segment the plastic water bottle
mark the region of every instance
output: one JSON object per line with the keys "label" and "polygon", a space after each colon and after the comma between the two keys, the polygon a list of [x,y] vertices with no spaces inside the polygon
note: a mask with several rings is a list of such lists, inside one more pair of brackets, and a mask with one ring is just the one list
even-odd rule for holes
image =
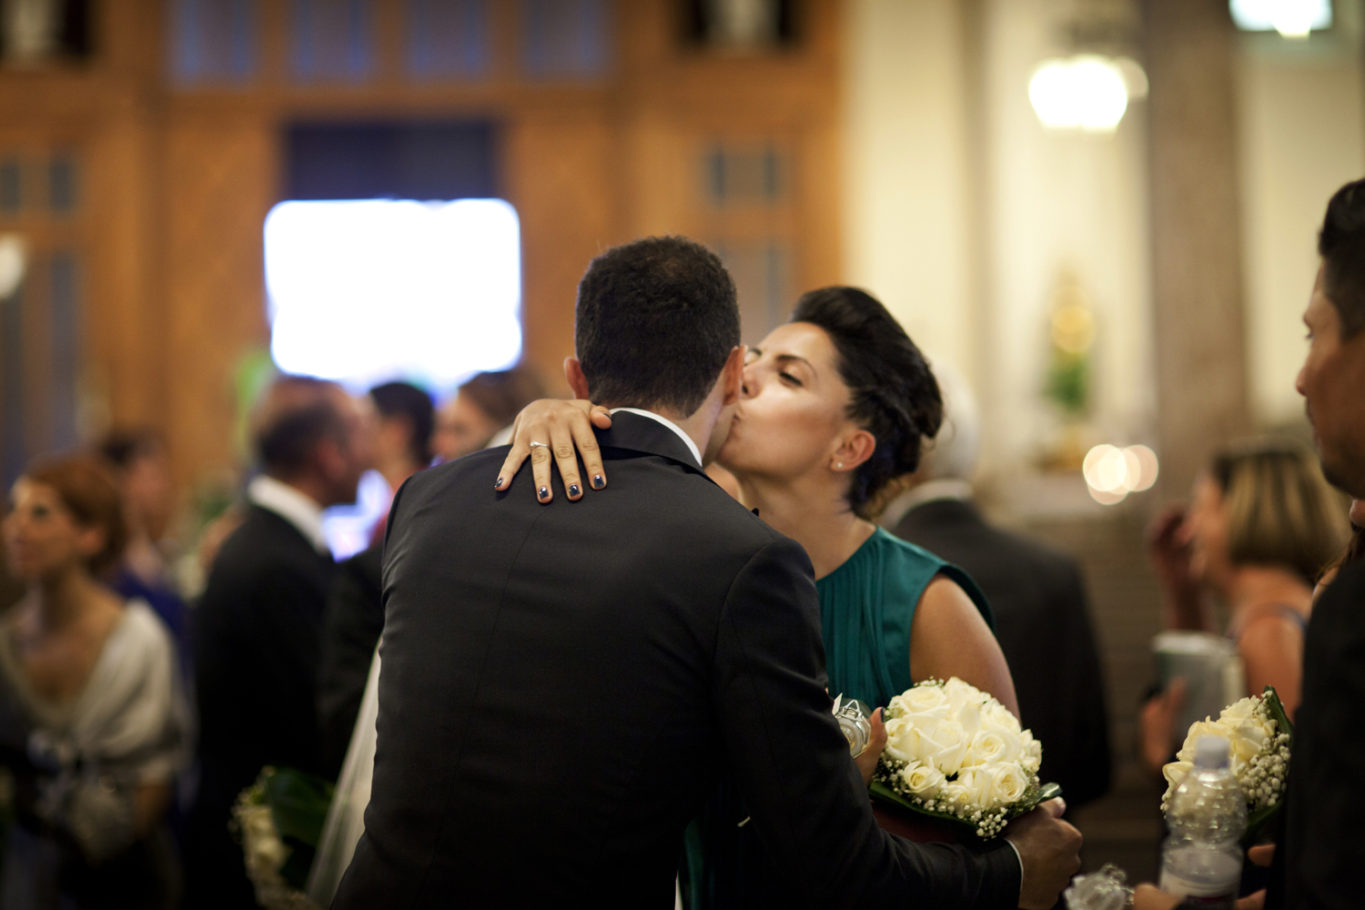
{"label": "plastic water bottle", "polygon": [[1196,741],[1194,766],[1172,796],[1166,814],[1171,834],[1164,843],[1159,887],[1195,906],[1231,910],[1237,895],[1242,865],[1242,852],[1238,843],[1246,828],[1245,798],[1229,766],[1229,746],[1227,740],[1214,736],[1203,736]]}

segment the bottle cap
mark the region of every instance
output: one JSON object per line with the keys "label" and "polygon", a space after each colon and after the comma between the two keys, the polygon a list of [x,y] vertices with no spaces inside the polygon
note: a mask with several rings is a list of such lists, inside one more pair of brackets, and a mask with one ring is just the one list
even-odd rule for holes
{"label": "bottle cap", "polygon": [[1196,739],[1194,763],[1195,767],[1211,769],[1228,767],[1229,759],[1229,742],[1220,736],[1204,735]]}

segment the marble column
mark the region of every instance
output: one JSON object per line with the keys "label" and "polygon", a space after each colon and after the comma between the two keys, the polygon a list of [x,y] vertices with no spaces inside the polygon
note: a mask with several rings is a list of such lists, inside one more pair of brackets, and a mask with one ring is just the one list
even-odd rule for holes
{"label": "marble column", "polygon": [[1248,431],[1249,421],[1245,312],[1242,278],[1235,111],[1234,34],[1225,0],[1142,0],[1146,40],[1145,63],[1150,82],[1149,114],[1152,282],[1158,407],[1157,427],[1162,469],[1161,487],[1167,495],[1183,495],[1212,447]]}

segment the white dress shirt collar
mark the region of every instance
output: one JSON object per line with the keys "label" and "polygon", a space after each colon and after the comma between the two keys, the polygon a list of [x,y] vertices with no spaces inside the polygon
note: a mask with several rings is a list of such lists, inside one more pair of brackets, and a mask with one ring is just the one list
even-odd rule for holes
{"label": "white dress shirt collar", "polygon": [[702,466],[701,454],[696,444],[683,430],[670,420],[654,412],[632,407],[619,407],[609,410],[613,415],[619,412],[627,412],[651,419],[665,426],[675,433],[685,444],[692,455],[698,468]]}
{"label": "white dress shirt collar", "polygon": [[251,480],[247,488],[247,498],[249,502],[276,513],[293,525],[319,552],[330,555],[330,550],[323,529],[323,510],[312,498],[283,482],[265,475],[261,475]]}

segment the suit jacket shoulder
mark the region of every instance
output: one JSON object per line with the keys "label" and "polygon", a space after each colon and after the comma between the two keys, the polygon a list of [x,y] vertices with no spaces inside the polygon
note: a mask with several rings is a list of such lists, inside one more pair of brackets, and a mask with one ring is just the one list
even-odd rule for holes
{"label": "suit jacket shoulder", "polygon": [[1365,849],[1360,819],[1365,818],[1365,789],[1359,777],[1361,755],[1365,753],[1365,725],[1360,722],[1365,700],[1365,561],[1344,568],[1319,598],[1311,614],[1305,641],[1302,701],[1296,715],[1282,837],[1275,854],[1267,906],[1298,908],[1341,908],[1361,906],[1360,861]]}

